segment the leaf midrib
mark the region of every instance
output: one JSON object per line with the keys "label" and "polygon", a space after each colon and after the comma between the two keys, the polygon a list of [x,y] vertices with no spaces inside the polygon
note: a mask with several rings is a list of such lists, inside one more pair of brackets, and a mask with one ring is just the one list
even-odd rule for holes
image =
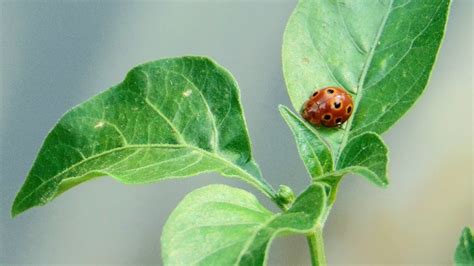
{"label": "leaf midrib", "polygon": [[[78,162],[58,173],[52,177],[43,182],[28,194],[21,199],[16,205],[20,205],[43,186],[49,183],[60,176],[77,167],[91,160],[96,159],[109,154],[115,152],[128,149],[134,149],[157,148],[173,148],[175,149],[186,148],[195,150],[217,160],[219,160],[231,168],[236,170],[246,178],[248,182],[254,183],[257,179],[252,175],[242,168],[235,164],[222,157],[217,153],[213,153],[197,147],[187,144],[135,144],[133,145],[127,145],[115,148],[86,158]],[[100,172],[101,168],[96,171]],[[263,192],[268,193],[267,190]]]}
{"label": "leaf midrib", "polygon": [[[355,97],[353,106],[354,106],[353,114],[356,114],[357,109],[362,96],[362,89],[365,83],[365,79],[372,62],[375,52],[375,50],[380,39],[385,26],[389,16],[392,11],[392,8],[394,0],[391,0],[388,7],[381,24],[380,25],[376,36],[373,42],[360,76],[358,86],[356,93],[356,97]],[[355,115],[352,115],[348,121],[345,128],[343,135],[342,141],[340,145],[337,153],[336,160],[335,164],[337,165],[337,161],[338,161],[343,149],[347,142],[349,137],[352,125]]]}
{"label": "leaf midrib", "polygon": [[279,213],[268,218],[268,220],[267,220],[259,226],[258,226],[254,232],[244,245],[234,265],[239,265],[243,257],[246,253],[248,249],[254,241],[259,231],[265,228],[266,227],[277,218],[282,215]]}

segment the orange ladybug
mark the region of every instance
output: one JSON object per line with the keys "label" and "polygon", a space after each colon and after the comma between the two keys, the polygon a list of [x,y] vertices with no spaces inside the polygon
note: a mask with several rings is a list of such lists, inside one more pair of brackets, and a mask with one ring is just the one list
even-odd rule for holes
{"label": "orange ladybug", "polygon": [[316,126],[335,127],[343,124],[351,116],[353,109],[353,103],[351,95],[347,93],[344,89],[337,87],[328,87],[315,91],[308,101],[304,104],[302,114],[303,118],[307,120],[310,123]]}

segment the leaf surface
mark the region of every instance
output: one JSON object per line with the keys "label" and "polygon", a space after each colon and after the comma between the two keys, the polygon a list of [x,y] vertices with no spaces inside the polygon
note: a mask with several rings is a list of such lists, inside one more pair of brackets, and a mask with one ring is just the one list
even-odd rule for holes
{"label": "leaf surface", "polygon": [[260,265],[265,264],[269,247],[273,238],[279,235],[294,233],[307,233],[314,229],[318,224],[326,205],[326,196],[323,186],[315,184],[311,186],[298,197],[290,209],[284,213],[274,214],[263,207],[253,195],[243,190],[223,185],[211,185],[194,191],[186,196],[170,216],[164,227],[162,237],[162,254],[165,265]]}
{"label": "leaf surface", "polygon": [[456,266],[470,266],[474,265],[474,236],[471,229],[472,228],[466,227],[462,232],[459,242],[459,243],[456,249],[454,258]]}
{"label": "leaf surface", "polygon": [[348,173],[352,173],[360,175],[366,178],[373,183],[384,188],[388,183],[387,171],[388,157],[388,149],[378,134],[372,132],[368,132],[351,139],[344,148],[338,159],[335,169],[334,170],[332,155],[330,149],[326,143],[320,136],[320,133],[309,124],[290,111],[287,107],[281,106],[280,112],[292,131],[295,138],[299,153],[308,171],[314,180],[322,179],[328,181],[333,178],[332,182],[327,182],[332,187],[338,184],[340,177]]}
{"label": "leaf surface", "polygon": [[122,83],[89,100],[66,113],[48,135],[26,180],[15,200],[11,214],[16,215],[32,207],[45,204],[59,194],[80,183],[95,177],[107,175],[127,184],[138,184],[151,182],[173,177],[184,177],[215,170],[225,176],[237,177],[255,186],[269,196],[273,197],[273,191],[261,176],[260,171],[251,154],[251,148],[240,102],[238,86],[229,72],[209,59],[201,57],[182,57],[155,61],[138,66],[131,70]]}
{"label": "leaf surface", "polygon": [[308,172],[312,178],[315,178],[331,171],[333,171],[333,160],[330,149],[327,145],[321,138],[318,133],[313,127],[293,113],[285,106],[280,106],[280,113],[290,128],[295,138],[300,156],[304,163]]}
{"label": "leaf surface", "polygon": [[321,130],[321,134],[335,145],[331,146],[337,157],[348,140],[365,132],[383,133],[395,123],[412,106],[423,91],[427,83],[437,55],[444,34],[450,2],[449,0],[382,0],[378,1],[326,0],[300,0],[289,20],[285,32],[282,52],[283,70],[288,92],[294,108],[299,111],[307,99],[315,89],[330,86],[340,86],[353,93],[354,103],[354,113],[343,129]]}
{"label": "leaf surface", "polygon": [[351,139],[344,148],[338,160],[336,168],[338,173],[354,173],[363,176],[373,183],[379,186],[384,187],[388,185],[387,169],[388,159],[388,149],[378,134],[371,132],[367,132]]}

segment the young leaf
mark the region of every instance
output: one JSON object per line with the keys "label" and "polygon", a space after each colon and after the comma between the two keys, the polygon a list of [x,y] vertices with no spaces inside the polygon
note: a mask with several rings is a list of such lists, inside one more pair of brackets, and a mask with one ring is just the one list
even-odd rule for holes
{"label": "young leaf", "polygon": [[270,243],[278,235],[292,233],[308,233],[316,227],[325,208],[326,200],[326,195],[322,186],[316,184],[311,186],[298,197],[291,208],[286,212],[278,214],[273,214],[262,206],[253,195],[243,190],[221,185],[211,185],[194,191],[186,196],[170,216],[164,228],[161,240],[162,244],[162,254],[165,265],[260,265],[265,264]]}
{"label": "young leaf", "polygon": [[354,173],[365,177],[376,185],[384,187],[388,184],[388,180],[386,170],[388,159],[388,150],[383,141],[376,133],[370,132],[355,137],[350,140],[344,148],[338,160],[335,171],[334,172],[331,152],[325,142],[322,140],[317,131],[290,111],[287,107],[280,106],[280,112],[294,134],[299,153],[310,175],[315,179],[333,179],[338,182],[339,177],[347,173]]}
{"label": "young leaf", "polygon": [[229,72],[209,59],[201,57],[183,57],[155,61],[138,66],[131,70],[122,83],[74,108],[63,117],[48,135],[31,170],[12,207],[12,214],[16,215],[32,207],[45,204],[59,194],[80,183],[95,177],[107,175],[127,184],[147,183],[173,177],[184,177],[215,170],[225,176],[237,177],[257,187],[270,197],[274,194],[271,188],[261,176],[259,168],[252,158],[250,143],[239,99],[238,86]]}
{"label": "young leaf", "polygon": [[372,132],[368,132],[351,139],[343,149],[337,163],[336,169],[338,173],[355,173],[367,178],[370,181],[379,186],[384,187],[388,185],[387,171],[388,155],[388,150],[380,136]]}
{"label": "young leaf", "polygon": [[283,70],[289,94],[295,110],[300,110],[305,100],[318,88],[329,86],[341,86],[354,94],[354,114],[343,130],[330,130],[320,132],[339,140],[342,148],[351,137],[370,131],[381,134],[393,125],[414,103],[423,91],[428,81],[445,30],[450,0],[428,0],[406,1],[384,0],[379,1],[319,0],[301,0],[290,18],[285,31],[282,54]]}
{"label": "young leaf", "polygon": [[465,227],[460,238],[459,243],[456,249],[454,258],[456,266],[463,266],[474,265],[474,236],[470,227]]}
{"label": "young leaf", "polygon": [[312,178],[315,178],[325,173],[333,171],[333,161],[331,152],[327,145],[320,137],[318,133],[314,128],[303,121],[286,107],[281,105],[279,109],[282,116],[290,128],[295,138],[300,156],[305,164],[307,170]]}

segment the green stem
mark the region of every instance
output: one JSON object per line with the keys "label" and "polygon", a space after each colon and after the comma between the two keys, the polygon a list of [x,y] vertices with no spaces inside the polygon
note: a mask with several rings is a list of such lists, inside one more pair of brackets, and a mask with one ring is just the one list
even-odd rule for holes
{"label": "green stem", "polygon": [[324,244],[322,228],[316,228],[312,233],[307,236],[308,243],[310,251],[312,264],[314,266],[327,266],[324,248]]}

